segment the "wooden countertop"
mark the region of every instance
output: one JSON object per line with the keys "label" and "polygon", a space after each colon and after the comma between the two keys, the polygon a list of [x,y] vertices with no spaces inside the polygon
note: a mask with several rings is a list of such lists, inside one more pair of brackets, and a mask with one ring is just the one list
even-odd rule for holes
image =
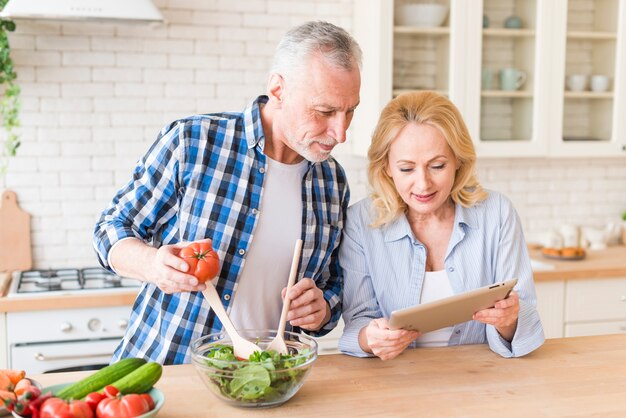
{"label": "wooden countertop", "polygon": [[573,261],[549,259],[542,256],[539,250],[530,251],[531,258],[554,266],[555,270],[534,271],[534,281],[581,279],[597,278],[626,277],[626,246],[613,246],[603,250],[588,250],[585,258],[581,260],[573,260]]}
{"label": "wooden countertop", "polygon": [[122,306],[132,305],[136,297],[138,290],[135,289],[105,293],[98,292],[90,293],[86,291],[84,293],[74,294],[47,296],[17,297],[4,297],[0,298],[0,313],[7,312],[33,311],[57,309],[65,309],[97,307]]}
{"label": "wooden countertop", "polygon": [[[302,389],[287,403],[277,408],[261,410],[248,410],[231,407],[218,400],[202,383],[192,365],[166,366],[162,377],[156,386],[165,393],[166,400],[158,418],[192,417],[317,417],[384,416],[475,417],[621,417],[626,416],[626,333],[606,336],[582,337],[547,340],[543,346],[526,357],[515,359],[505,359],[492,352],[486,345],[478,345],[410,350],[393,360],[385,362],[378,359],[362,359],[341,355],[329,355],[319,357]],[[90,372],[37,375],[33,377],[45,385],[74,381]]]}

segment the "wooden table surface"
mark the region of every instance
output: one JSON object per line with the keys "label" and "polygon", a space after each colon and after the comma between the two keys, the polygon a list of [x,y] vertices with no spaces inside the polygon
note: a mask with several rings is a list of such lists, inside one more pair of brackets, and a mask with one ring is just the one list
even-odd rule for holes
{"label": "wooden table surface", "polygon": [[[158,418],[186,417],[352,417],[357,416],[386,417],[406,416],[417,417],[622,417],[626,416],[626,334],[605,336],[583,337],[548,340],[539,350],[523,358],[505,359],[490,351],[486,345],[417,349],[408,351],[393,360],[385,362],[378,359],[362,359],[341,355],[319,356],[302,389],[288,402],[277,408],[261,410],[238,409],[224,404],[205,388],[192,365],[165,366],[162,379],[155,385],[164,392],[166,400]],[[33,376],[45,385],[73,381],[89,372],[78,372]]]}

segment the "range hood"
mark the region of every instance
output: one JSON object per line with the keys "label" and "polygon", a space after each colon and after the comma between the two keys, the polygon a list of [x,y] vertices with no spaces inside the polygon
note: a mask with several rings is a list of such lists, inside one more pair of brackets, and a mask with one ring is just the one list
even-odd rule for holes
{"label": "range hood", "polygon": [[160,12],[149,0],[9,0],[0,14],[0,16],[12,19],[42,19],[65,20],[90,20],[152,22],[163,22],[163,18]]}

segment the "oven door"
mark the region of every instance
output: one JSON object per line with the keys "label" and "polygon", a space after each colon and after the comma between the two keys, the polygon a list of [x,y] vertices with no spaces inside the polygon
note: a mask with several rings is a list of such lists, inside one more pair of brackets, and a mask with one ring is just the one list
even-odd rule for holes
{"label": "oven door", "polygon": [[45,343],[35,343],[11,346],[9,354],[10,367],[19,370],[27,370],[28,374],[37,374],[54,372],[98,369],[109,364],[113,353],[120,342],[119,338],[107,339],[84,341],[72,341]]}

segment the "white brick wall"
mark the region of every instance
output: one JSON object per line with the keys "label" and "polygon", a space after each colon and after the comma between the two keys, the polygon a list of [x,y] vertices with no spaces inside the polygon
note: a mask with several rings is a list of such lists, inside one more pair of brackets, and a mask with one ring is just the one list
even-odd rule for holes
{"label": "white brick wall", "polygon": [[[32,214],[35,267],[91,266],[97,263],[90,243],[93,224],[116,190],[128,180],[135,161],[150,145],[164,123],[192,113],[242,109],[249,99],[264,92],[265,79],[276,42],[289,27],[310,19],[326,19],[351,30],[352,10],[357,0],[280,1],[276,0],[223,0],[207,2],[203,0],[156,0],[168,23],[155,28],[141,25],[79,22],[18,22],[18,29],[10,38],[23,98],[21,138],[23,143],[18,156],[11,160],[8,175],[0,181],[0,187],[16,190],[21,207]],[[485,186],[500,190],[512,198],[520,213],[529,237],[533,238],[562,221],[590,224],[600,224],[616,217],[626,208],[626,171],[622,160],[532,160],[480,161],[479,175]],[[338,148],[337,155],[347,169],[354,202],[366,195],[365,159],[350,155],[350,145]]]}

